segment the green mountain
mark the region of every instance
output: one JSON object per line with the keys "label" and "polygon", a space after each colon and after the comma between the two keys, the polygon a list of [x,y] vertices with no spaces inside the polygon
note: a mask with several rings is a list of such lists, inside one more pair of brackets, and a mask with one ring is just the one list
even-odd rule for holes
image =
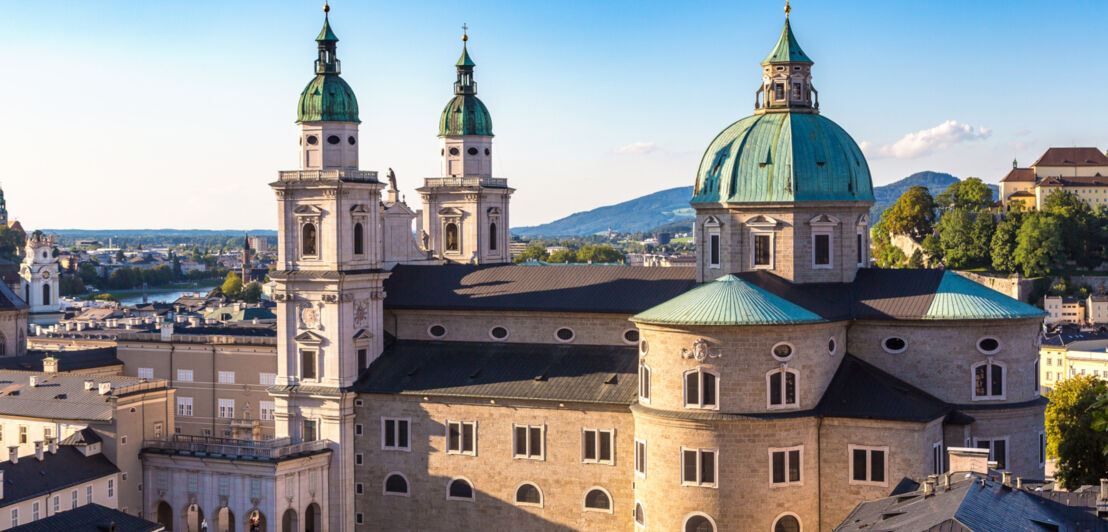
{"label": "green mountain", "polygon": [[[950,185],[961,180],[951,174],[931,171],[924,171],[915,173],[896,182],[874,188],[875,204],[871,209],[871,226],[876,224],[884,210],[894,204],[901,195],[913,186],[925,186],[933,196],[940,194],[946,190]],[[997,185],[989,184],[988,186],[993,193],[994,202],[999,196],[999,189]]]}

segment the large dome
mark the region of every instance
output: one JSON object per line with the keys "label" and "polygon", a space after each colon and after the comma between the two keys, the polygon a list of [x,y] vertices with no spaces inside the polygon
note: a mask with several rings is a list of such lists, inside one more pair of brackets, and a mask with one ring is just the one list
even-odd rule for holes
{"label": "large dome", "polygon": [[354,93],[350,86],[339,76],[334,74],[319,74],[305,88],[300,96],[298,108],[298,122],[327,121],[345,121],[358,122],[358,104]]}
{"label": "large dome", "polygon": [[439,136],[454,135],[482,135],[493,136],[491,116],[486,106],[474,95],[466,95],[457,95],[448,102],[440,118],[439,129]]}
{"label": "large dome", "polygon": [[766,112],[739,120],[721,132],[708,147],[699,166],[692,203],[752,203],[810,201],[874,201],[871,178],[865,157],[850,135],[833,121],[811,112]]}

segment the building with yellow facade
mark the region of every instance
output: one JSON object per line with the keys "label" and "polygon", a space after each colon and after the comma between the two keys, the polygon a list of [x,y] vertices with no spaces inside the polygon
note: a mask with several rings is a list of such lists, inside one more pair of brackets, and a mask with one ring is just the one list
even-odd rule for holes
{"label": "building with yellow facade", "polygon": [[1021,168],[1013,160],[1013,168],[1000,182],[1000,199],[1004,210],[1035,210],[1040,208],[1048,195],[1055,190],[1062,189],[1073,193],[1093,207],[1100,205],[1108,205],[1108,156],[1097,147],[1051,147],[1028,168]]}

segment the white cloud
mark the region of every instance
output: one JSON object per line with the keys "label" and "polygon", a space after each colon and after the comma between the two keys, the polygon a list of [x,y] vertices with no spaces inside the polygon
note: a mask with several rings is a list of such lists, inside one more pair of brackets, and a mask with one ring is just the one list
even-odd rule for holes
{"label": "white cloud", "polygon": [[613,150],[614,153],[619,154],[626,154],[641,155],[648,154],[660,151],[660,147],[656,143],[639,141],[640,142],[633,142],[624,146],[619,147]]}
{"label": "white cloud", "polygon": [[888,157],[900,159],[910,159],[925,156],[950,147],[957,144],[982,140],[989,137],[993,131],[989,128],[981,126],[975,128],[967,124],[960,123],[954,120],[948,120],[935,127],[908,134],[894,143],[883,145],[878,145],[865,141],[861,142],[860,146],[867,156],[873,158]]}

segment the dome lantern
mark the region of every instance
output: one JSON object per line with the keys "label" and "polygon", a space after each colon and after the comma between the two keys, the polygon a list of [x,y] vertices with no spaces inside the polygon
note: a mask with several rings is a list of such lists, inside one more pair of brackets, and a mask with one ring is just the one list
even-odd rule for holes
{"label": "dome lantern", "polygon": [[302,91],[299,101],[297,122],[338,121],[359,122],[357,100],[351,87],[340,77],[341,63],[337,57],[337,44],[339,40],[329,24],[329,7],[326,3],[324,7],[325,16],[324,25],[316,39],[318,54],[314,68],[316,76]]}

